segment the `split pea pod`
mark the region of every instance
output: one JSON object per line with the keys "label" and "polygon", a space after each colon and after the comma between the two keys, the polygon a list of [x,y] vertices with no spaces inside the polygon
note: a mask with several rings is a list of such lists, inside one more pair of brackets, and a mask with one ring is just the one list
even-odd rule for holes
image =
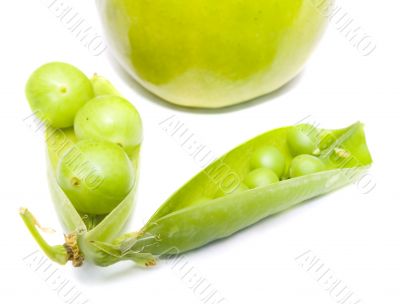
{"label": "split pea pod", "polygon": [[[64,265],[69,260],[76,266],[80,266],[84,260],[94,260],[98,253],[96,247],[84,245],[93,241],[113,241],[121,232],[131,216],[134,206],[139,174],[139,156],[142,130],[140,116],[131,104],[120,96],[110,82],[101,76],[95,75],[89,83],[94,94],[89,100],[85,100],[74,116],[74,126],[62,128],[54,127],[50,124],[46,130],[47,164],[49,186],[55,209],[66,231],[64,245],[49,246],[40,233],[41,227],[31,213],[25,208],[21,209],[20,214],[32,235],[50,259]],[[52,63],[47,65],[58,72],[55,76],[66,78],[64,64]],[[37,95],[37,101],[43,102],[46,93],[53,94],[50,87]],[[66,106],[61,98],[56,99],[62,106]],[[70,90],[79,94],[79,90]]]}
{"label": "split pea pod", "polygon": [[[97,263],[104,266],[123,260],[129,260],[141,258],[144,263],[154,264],[154,257],[182,253],[202,246],[210,242],[226,237],[267,217],[289,208],[304,201],[327,193],[356,181],[364,174],[372,162],[361,123],[356,123],[346,128],[337,130],[317,129],[308,125],[290,126],[269,131],[235,148],[217,160],[195,176],[167,200],[155,213],[139,232],[126,234],[112,242],[93,241],[89,244],[103,253],[98,256]],[[312,147],[309,154],[300,154],[296,149],[303,151],[302,142]],[[292,135],[299,130],[308,130],[300,133],[300,139]],[[249,174],[253,180],[248,182]]]}

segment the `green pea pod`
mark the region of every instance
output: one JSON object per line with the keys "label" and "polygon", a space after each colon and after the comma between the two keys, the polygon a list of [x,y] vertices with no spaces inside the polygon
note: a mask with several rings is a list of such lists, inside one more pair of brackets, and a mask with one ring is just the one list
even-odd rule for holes
{"label": "green pea pod", "polygon": [[[110,258],[105,259],[109,265],[120,260],[131,259],[141,254],[148,264],[153,264],[155,256],[161,256],[182,253],[199,247],[215,240],[226,237],[267,217],[307,200],[332,191],[355,181],[364,173],[372,162],[361,123],[356,123],[347,128],[338,130],[318,130],[320,141],[321,159],[325,166],[325,170],[316,173],[294,178],[288,178],[289,167],[293,157],[290,153],[286,140],[288,131],[293,127],[280,128],[263,134],[237,147],[207,167],[188,182],[167,200],[155,213],[139,233],[127,234],[111,243],[102,242],[93,243]],[[280,182],[251,190],[243,189],[241,183],[250,170],[250,159],[253,152],[264,145],[273,145],[283,153],[286,163],[286,172]]]}
{"label": "green pea pod", "polygon": [[[362,123],[356,123],[347,128],[338,130],[318,130],[320,158],[324,165],[323,171],[289,179],[289,170],[293,158],[287,145],[287,133],[294,127],[285,127],[265,133],[237,147],[214,162],[194,177],[167,200],[156,212],[139,232],[128,233],[110,241],[111,237],[103,238],[96,234],[96,228],[91,231],[78,234],[78,251],[88,252],[94,263],[105,266],[124,260],[132,260],[141,265],[154,265],[156,257],[182,253],[199,247],[215,240],[226,237],[267,217],[307,200],[329,192],[355,181],[364,173],[372,162],[365,139]],[[272,145],[279,149],[285,158],[285,169],[280,181],[269,185],[253,189],[247,189],[241,184],[250,171],[250,159],[254,152],[265,145]],[[77,216],[69,216],[68,220],[76,227]],[[59,248],[54,248],[54,252],[58,252]]]}
{"label": "green pea pod", "polygon": [[[32,214],[25,208],[21,209],[20,214],[28,228],[40,246],[50,259],[64,265],[70,259],[75,266],[80,266],[84,260],[90,260],[97,264],[96,257],[103,254],[97,248],[90,245],[93,240],[104,242],[108,242],[114,239],[119,235],[131,216],[135,203],[135,195],[138,183],[140,145],[138,145],[130,156],[131,164],[135,172],[135,183],[131,190],[121,203],[111,212],[105,215],[100,215],[80,214],[75,208],[59,185],[56,179],[56,171],[59,160],[69,148],[73,146],[77,140],[75,136],[73,128],[61,129],[55,129],[49,128],[46,132],[47,156],[48,178],[50,190],[55,209],[64,227],[68,232],[65,237],[65,245],[49,246],[40,234],[38,230],[40,226]],[[117,92],[110,82],[101,76],[95,75],[92,81],[97,96],[103,95],[114,94]]]}

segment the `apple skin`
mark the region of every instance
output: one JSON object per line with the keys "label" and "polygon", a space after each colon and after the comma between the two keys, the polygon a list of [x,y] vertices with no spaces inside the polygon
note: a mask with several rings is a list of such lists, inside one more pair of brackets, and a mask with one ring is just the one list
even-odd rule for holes
{"label": "apple skin", "polygon": [[189,107],[216,108],[240,103],[274,91],[285,84],[298,74],[323,32],[327,21],[326,11],[332,0],[133,0],[96,0],[108,40],[118,61],[139,83],[154,94],[172,103]]}

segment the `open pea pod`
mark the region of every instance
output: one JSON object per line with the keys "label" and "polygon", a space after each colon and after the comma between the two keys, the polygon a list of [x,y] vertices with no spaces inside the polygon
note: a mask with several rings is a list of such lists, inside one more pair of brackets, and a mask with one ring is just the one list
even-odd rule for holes
{"label": "open pea pod", "polygon": [[[135,181],[131,190],[119,205],[109,213],[105,215],[95,215],[79,213],[59,185],[56,179],[56,175],[57,165],[60,159],[68,149],[75,145],[77,141],[73,128],[59,129],[48,128],[46,132],[47,160],[48,181],[51,194],[55,209],[67,233],[65,237],[64,245],[49,246],[39,232],[41,228],[32,214],[25,208],[21,209],[20,214],[25,223],[35,239],[49,258],[61,264],[66,264],[70,259],[75,266],[80,266],[84,259],[89,260],[95,263],[101,263],[103,252],[91,245],[93,241],[108,242],[112,241],[119,235],[130,218],[134,208],[135,202],[135,194],[137,189],[139,173],[139,161],[140,145],[136,146],[133,151],[129,156],[135,173]],[[92,82],[96,96],[110,94],[114,95],[118,94],[114,87],[105,79],[100,76],[95,75]],[[96,262],[99,255],[101,262]]]}
{"label": "open pea pod", "polygon": [[[263,134],[237,147],[214,162],[194,177],[169,198],[155,213],[138,233],[127,234],[110,243],[106,242],[92,242],[109,257],[104,259],[105,264],[111,264],[121,260],[141,257],[147,264],[153,264],[155,256],[161,256],[182,253],[199,247],[215,240],[226,237],[267,217],[307,200],[329,192],[353,182],[359,178],[372,162],[365,139],[362,123],[356,123],[344,129],[336,130],[318,129],[318,144],[319,158],[324,164],[324,170],[315,173],[289,179],[289,171],[293,158],[287,143],[288,132],[295,127],[284,127]],[[242,189],[242,183],[251,170],[250,161],[251,157],[256,150],[265,145],[271,145],[279,149],[284,156],[285,168],[280,181],[266,186],[253,189]]]}
{"label": "open pea pod", "polygon": [[[313,152],[318,150],[318,158],[324,169],[304,176],[290,178],[290,171],[294,158],[288,144],[288,134],[295,127],[285,127],[267,132],[237,147],[214,162],[194,177],[167,200],[156,212],[139,232],[129,233],[115,238],[132,210],[129,197],[104,219],[86,218],[78,214],[57,185],[52,186],[54,201],[63,223],[72,233],[67,236],[66,246],[71,259],[78,262],[82,253],[90,260],[99,266],[107,266],[122,260],[132,260],[141,265],[154,265],[156,257],[181,253],[191,250],[218,239],[226,237],[268,216],[279,212],[307,200],[329,192],[355,181],[364,173],[372,162],[361,123],[356,123],[344,129],[334,130],[317,129],[318,146]],[[252,169],[251,160],[256,151],[267,145],[276,147],[283,156],[284,162],[280,180],[274,183],[251,189],[242,186]],[[65,245],[50,247],[42,239],[33,223],[34,219],[28,211],[22,215],[24,220],[44,251],[55,261],[65,263]],[[53,164],[57,158],[53,153],[49,153],[50,183],[55,182]]]}

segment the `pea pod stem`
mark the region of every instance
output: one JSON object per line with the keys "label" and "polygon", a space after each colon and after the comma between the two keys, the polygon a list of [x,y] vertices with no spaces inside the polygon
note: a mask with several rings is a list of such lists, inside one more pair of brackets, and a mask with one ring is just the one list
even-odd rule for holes
{"label": "pea pod stem", "polygon": [[141,248],[132,249],[137,241],[132,242],[130,247],[124,249],[123,243],[126,241],[132,241],[131,237],[125,236],[128,240],[121,239],[117,242],[111,243],[96,241],[91,241],[92,245],[102,252],[106,254],[105,263],[99,266],[108,266],[123,260],[129,260],[133,261],[138,265],[147,267],[156,265],[156,258],[153,254],[146,252],[143,247]]}
{"label": "pea pod stem", "polygon": [[62,265],[66,264],[70,259],[70,254],[68,248],[64,245],[58,245],[52,246],[47,243],[39,232],[38,229],[40,226],[35,218],[28,209],[24,208],[20,208],[20,215],[29,231],[37,243],[49,259]]}

